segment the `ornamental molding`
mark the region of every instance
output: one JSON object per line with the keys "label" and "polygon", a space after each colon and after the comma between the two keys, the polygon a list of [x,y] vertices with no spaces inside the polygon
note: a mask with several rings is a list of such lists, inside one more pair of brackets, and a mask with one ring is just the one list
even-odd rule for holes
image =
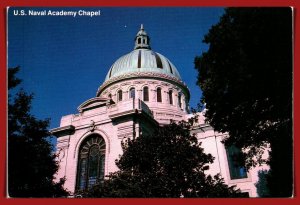
{"label": "ornamental molding", "polygon": [[[151,72],[134,72],[132,73],[128,73],[114,77],[104,82],[99,88],[96,94],[96,96],[99,96],[104,89],[110,85],[119,81],[132,78],[139,78],[143,77],[148,78],[156,78],[170,81],[174,82],[182,87],[186,89],[188,97],[190,95],[189,92],[189,90],[186,84],[181,80],[175,77],[171,76],[167,74]],[[129,83],[122,83],[121,86],[131,84]]]}
{"label": "ornamental molding", "polygon": [[146,82],[144,81],[134,81],[134,84],[144,84]]}
{"label": "ornamental molding", "polygon": [[131,82],[124,82],[126,83],[122,83],[121,86],[131,85]]}
{"label": "ornamental molding", "polygon": [[116,85],[114,86],[113,86],[109,89],[112,90],[113,90],[119,87],[120,86]]}
{"label": "ornamental molding", "polygon": [[102,129],[97,128],[92,132],[89,130],[88,130],[83,134],[82,134],[78,140],[75,145],[75,147],[73,151],[73,158],[77,161],[79,149],[80,146],[84,140],[85,139],[91,135],[93,134],[97,134],[101,136],[104,140],[106,145],[106,151],[105,155],[106,153],[107,157],[110,152],[110,139],[108,134]]}
{"label": "ornamental molding", "polygon": [[158,82],[154,81],[147,81],[147,83],[152,84],[160,84]]}
{"label": "ornamental molding", "polygon": [[164,86],[169,86],[170,84],[169,83],[161,82],[161,85]]}
{"label": "ornamental molding", "polygon": [[80,105],[77,109],[79,112],[80,113],[81,113],[85,110],[90,109],[95,107],[104,106],[110,103],[111,99],[110,98],[98,97],[94,97],[96,98],[92,98],[88,100],[87,100]]}

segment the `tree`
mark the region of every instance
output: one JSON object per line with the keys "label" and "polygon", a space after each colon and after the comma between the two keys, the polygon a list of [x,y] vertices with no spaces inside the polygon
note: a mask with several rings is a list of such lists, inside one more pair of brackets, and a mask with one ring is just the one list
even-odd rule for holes
{"label": "tree", "polygon": [[257,189],[257,193],[259,197],[270,197],[269,189],[267,185],[267,181],[268,171],[266,170],[261,170],[258,172],[258,176],[259,180],[258,181],[255,185]]}
{"label": "tree", "polygon": [[247,168],[263,163],[262,156],[264,148],[271,146],[268,162],[271,169],[268,177],[268,181],[271,197],[287,197],[292,195],[292,155],[293,151],[292,140],[292,84],[293,80],[292,73],[292,15],[291,8],[227,8],[224,14],[216,25],[212,26],[208,33],[204,38],[203,42],[209,44],[209,49],[200,56],[195,58],[195,66],[199,73],[197,82],[203,91],[202,102],[207,110],[205,114],[206,119],[218,132],[228,132],[230,137],[225,140],[226,144],[249,149],[245,156]]}
{"label": "tree", "polygon": [[184,121],[176,125],[174,122],[161,128],[151,136],[141,136],[135,139],[130,139],[122,144],[123,154],[116,162],[116,164],[120,170],[110,175],[107,180],[90,190],[82,194],[86,197],[174,197],[236,197],[241,196],[239,190],[236,190],[234,186],[228,187],[219,175],[214,176],[206,175],[205,171],[209,169],[209,163],[213,163],[213,157],[209,154],[205,154],[195,136],[190,134],[190,125]]}
{"label": "tree", "polygon": [[20,84],[21,80],[15,76],[19,69],[19,67],[8,69],[8,88],[10,92],[8,96],[8,192],[10,197],[56,197],[65,196],[69,193],[63,189],[64,179],[60,179],[57,183],[53,182],[54,178],[54,175],[58,169],[58,165],[55,160],[56,156],[52,154],[53,148],[49,140],[49,133],[47,129],[49,123],[49,119],[43,120],[39,120],[30,114],[31,102],[33,98],[33,94],[28,94],[22,89],[14,93],[14,98],[11,94],[13,88]]}

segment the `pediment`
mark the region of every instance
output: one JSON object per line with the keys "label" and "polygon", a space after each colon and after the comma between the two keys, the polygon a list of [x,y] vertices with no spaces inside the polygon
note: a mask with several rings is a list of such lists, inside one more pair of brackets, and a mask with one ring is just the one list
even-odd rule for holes
{"label": "pediment", "polygon": [[84,102],[77,108],[80,113],[86,110],[93,109],[91,108],[106,106],[108,104],[112,104],[113,102],[110,98],[100,97],[94,97],[96,98],[92,98]]}

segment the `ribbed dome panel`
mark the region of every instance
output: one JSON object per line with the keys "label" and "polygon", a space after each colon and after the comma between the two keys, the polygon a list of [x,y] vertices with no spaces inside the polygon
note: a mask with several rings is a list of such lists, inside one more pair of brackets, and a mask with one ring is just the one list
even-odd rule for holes
{"label": "ribbed dome panel", "polygon": [[181,80],[180,74],[175,66],[164,56],[149,49],[136,49],[131,52],[125,55],[120,58],[113,64],[108,73],[105,79],[105,81],[115,77],[129,73],[140,72],[152,72],[170,75],[170,76],[175,77]]}

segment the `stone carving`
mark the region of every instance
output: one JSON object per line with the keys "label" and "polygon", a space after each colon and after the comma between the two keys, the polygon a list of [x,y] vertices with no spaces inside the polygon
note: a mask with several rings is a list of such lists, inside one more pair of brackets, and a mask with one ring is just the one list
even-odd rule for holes
{"label": "stone carving", "polygon": [[89,126],[89,131],[93,132],[96,128],[95,123],[92,119]]}

